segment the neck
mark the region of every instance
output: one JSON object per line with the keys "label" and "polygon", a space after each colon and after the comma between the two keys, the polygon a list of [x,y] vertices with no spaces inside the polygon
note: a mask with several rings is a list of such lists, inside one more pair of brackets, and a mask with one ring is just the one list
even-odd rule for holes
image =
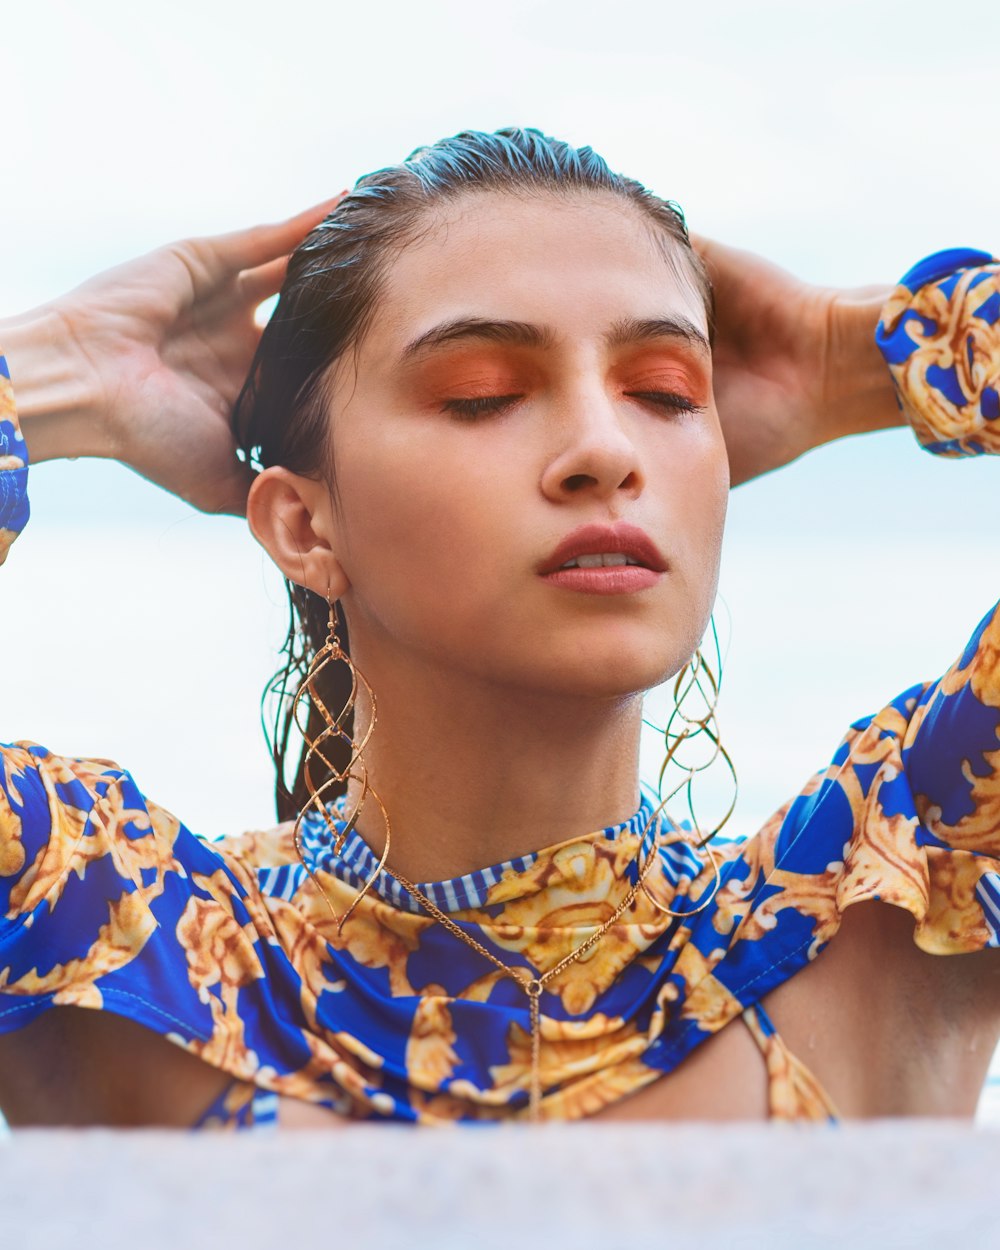
{"label": "neck", "polygon": [[[508,689],[423,666],[403,674],[368,674],[377,697],[377,725],[364,755],[370,785],[386,806],[392,831],[388,865],[415,881],[443,880],[535,851],[575,836],[627,820],[639,806],[638,758],[643,698],[637,694],[610,700],[571,698]],[[376,801],[369,797],[362,807],[357,827],[373,850],[380,854],[385,846],[385,826]],[[369,724],[371,709],[358,703],[356,734]],[[349,803],[360,797],[360,784],[351,782]]]}

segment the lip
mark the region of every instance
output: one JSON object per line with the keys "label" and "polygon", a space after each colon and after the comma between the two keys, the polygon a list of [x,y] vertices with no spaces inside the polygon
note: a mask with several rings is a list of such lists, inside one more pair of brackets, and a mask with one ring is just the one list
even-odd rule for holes
{"label": "lip", "polygon": [[598,595],[613,595],[632,594],[655,585],[662,577],[662,573],[643,566],[630,565],[595,568],[585,568],[561,569],[545,575],[544,579],[547,583],[567,590]]}
{"label": "lip", "polygon": [[[539,574],[550,578],[559,573],[561,582],[566,574],[596,574],[605,576],[629,571],[633,575],[640,572],[661,574],[667,570],[666,560],[650,537],[642,529],[630,524],[622,522],[612,525],[591,524],[579,527],[564,538],[552,553],[538,568]],[[561,565],[579,556],[600,553],[623,554],[638,563],[630,566],[612,566],[607,568],[562,570]]]}

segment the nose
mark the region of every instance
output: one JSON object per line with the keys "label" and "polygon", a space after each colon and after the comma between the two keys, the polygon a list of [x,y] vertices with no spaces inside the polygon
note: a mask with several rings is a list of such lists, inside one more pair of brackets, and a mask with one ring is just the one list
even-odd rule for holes
{"label": "nose", "polygon": [[555,425],[560,433],[560,439],[542,474],[541,487],[545,496],[555,502],[563,502],[586,495],[604,501],[621,492],[633,499],[644,489],[645,481],[638,450],[622,421],[622,415],[603,390],[599,393],[577,394],[565,400]]}

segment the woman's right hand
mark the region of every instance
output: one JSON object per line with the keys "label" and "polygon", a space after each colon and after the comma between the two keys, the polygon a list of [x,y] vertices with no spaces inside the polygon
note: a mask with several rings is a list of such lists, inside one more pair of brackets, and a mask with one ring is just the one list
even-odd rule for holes
{"label": "woman's right hand", "polygon": [[277,224],[171,244],[95,277],[53,303],[0,323],[0,350],[7,355],[22,430],[32,462],[83,455],[115,458],[203,511],[242,514],[253,472],[237,458],[230,420],[232,406],[246,376],[260,333],[253,319],[257,305],[280,288],[289,253],[334,206],[332,200]]}

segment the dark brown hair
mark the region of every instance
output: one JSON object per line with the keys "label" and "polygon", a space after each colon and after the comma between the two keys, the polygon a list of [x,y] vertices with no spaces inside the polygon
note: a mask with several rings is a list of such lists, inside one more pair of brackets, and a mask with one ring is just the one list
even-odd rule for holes
{"label": "dark brown hair", "polygon": [[[331,472],[333,461],[328,441],[327,379],[334,362],[359,342],[374,312],[383,276],[395,252],[419,235],[429,209],[468,193],[488,191],[518,194],[600,192],[613,194],[644,213],[671,262],[686,264],[687,274],[703,298],[712,330],[712,294],[707,275],[689,240],[683,214],[677,203],[659,198],[636,181],[615,173],[590,147],[575,148],[532,129],[509,128],[492,133],[467,131],[414,152],[402,163],[365,175],[292,255],[277,306],[264,331],[234,413],[234,427],[244,455],[255,468],[282,465],[299,474],[316,476]],[[276,802],[279,821],[293,818],[309,797],[302,776],[300,744],[294,738],[293,699],[311,660],[326,638],[328,609],[323,597],[287,581],[291,621],[282,652],[285,662],[264,693],[265,731],[276,768]],[[343,707],[348,691],[346,666],[330,664],[325,667],[319,687],[325,703],[334,710]],[[295,779],[288,784],[289,750],[295,750]],[[308,729],[311,736],[320,728],[310,707]],[[340,639],[347,649],[346,625],[340,613]],[[274,699],[269,728],[268,698]]]}

